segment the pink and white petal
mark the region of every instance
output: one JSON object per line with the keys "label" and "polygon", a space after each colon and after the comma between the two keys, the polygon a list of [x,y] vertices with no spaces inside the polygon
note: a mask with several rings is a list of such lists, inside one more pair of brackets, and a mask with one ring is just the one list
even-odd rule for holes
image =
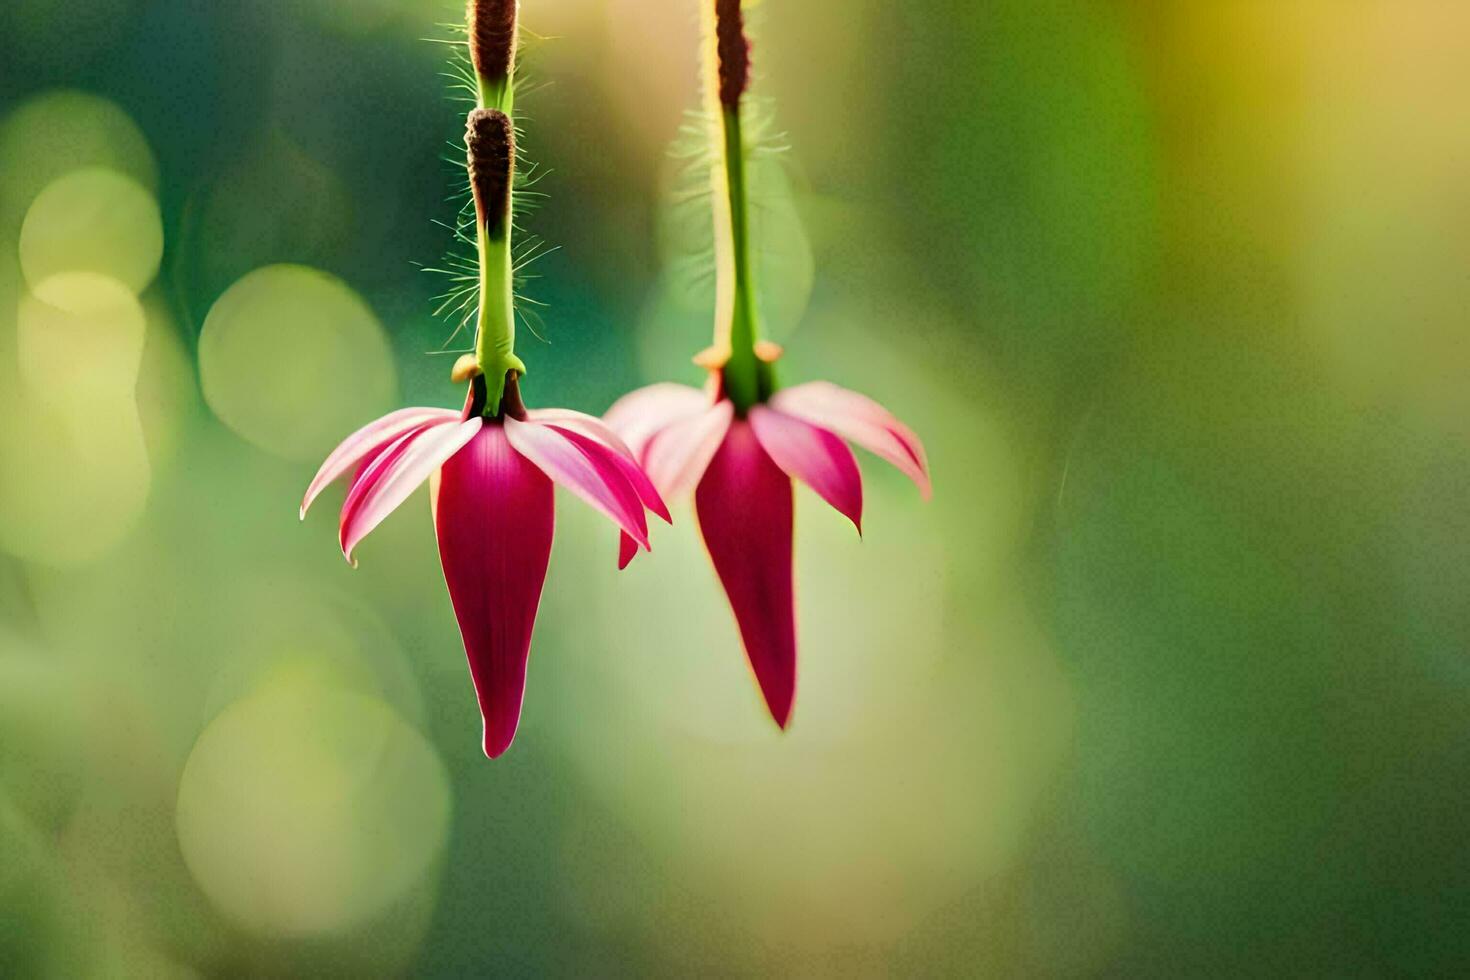
{"label": "pink and white petal", "polygon": [[556,408],[532,409],[527,412],[527,420],[555,425],[564,429],[571,429],[605,444],[631,459],[636,459],[636,455],[620,435],[603,420],[591,415],[568,409]]}
{"label": "pink and white petal", "polygon": [[791,481],[765,451],[748,422],[735,421],[696,489],[695,502],[701,533],[737,620],[745,651],[772,717],[784,729],[790,720],[796,685],[796,638],[792,578],[793,493]]}
{"label": "pink and white petal", "polygon": [[531,637],[545,579],[554,530],[554,496],[552,483],[536,466],[512,448],[502,427],[488,423],[438,470],[433,510],[441,563],[464,645],[483,721],[483,750],[488,758],[499,757],[513,741],[521,714]]}
{"label": "pink and white petal", "polygon": [[635,459],[602,441],[557,422],[548,426],[573,441],[588,454],[600,454],[619,470],[634,490],[642,505],[667,523],[672,523],[671,515],[664,501],[641,466]]}
{"label": "pink and white petal", "polygon": [[932,494],[926,454],[922,443],[912,431],[879,404],[866,396],[824,381],[817,381],[778,391],[769,401],[771,407],[829,430],[855,443],[891,463],[916,483],[925,499]]}
{"label": "pink and white petal", "polygon": [[353,550],[361,540],[405,500],[437,469],[473,438],[484,424],[482,419],[476,418],[465,421],[441,423],[414,434],[383,454],[356,483],[344,508],[339,539],[345,556],[351,563]]}
{"label": "pink and white petal", "polygon": [[329,484],[377,454],[410,430],[434,422],[451,420],[460,414],[451,410],[417,407],[398,410],[363,427],[349,436],[327,457],[307,489],[300,508],[300,515],[303,519],[312,502]]}
{"label": "pink and white petal", "polygon": [[421,433],[444,423],[443,421],[432,421],[419,424],[385,445],[379,450],[364,457],[359,463],[356,472],[348,479],[348,487],[341,512],[344,516],[356,505],[352,501],[359,499],[384,471],[386,465],[401,454],[401,450]]}
{"label": "pink and white petal", "polygon": [[400,436],[372,458],[364,460],[350,482],[339,516],[339,542],[345,551],[346,535],[350,520],[365,496],[392,468],[416,438],[425,431],[426,427],[419,426]]}
{"label": "pink and white petal", "polygon": [[802,480],[833,507],[851,520],[861,534],[862,482],[856,460],[848,446],[835,434],[805,421],[764,406],[751,407],[748,417],[750,425],[761,445],[778,466],[790,476]]}
{"label": "pink and white petal", "polygon": [[610,407],[603,417],[607,425],[618,433],[636,453],[640,453],[657,432],[673,423],[701,413],[711,405],[710,396],[698,389],[683,385],[665,382],[638,389],[622,397]]}
{"label": "pink and white petal", "polygon": [[645,549],[650,548],[644,508],[636,492],[615,464],[605,455],[590,456],[570,436],[549,426],[506,418],[504,427],[511,446],[537,466],[556,483],[566,488],[608,516]]}
{"label": "pink and white petal", "polygon": [[721,400],[703,412],[671,424],[656,434],[643,450],[642,459],[644,468],[654,485],[666,500],[679,495],[696,486],[732,426],[733,406],[728,400]]}

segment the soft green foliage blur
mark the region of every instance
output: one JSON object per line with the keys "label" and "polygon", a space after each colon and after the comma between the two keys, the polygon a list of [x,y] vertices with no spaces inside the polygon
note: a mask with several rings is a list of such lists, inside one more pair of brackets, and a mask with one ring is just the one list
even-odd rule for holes
{"label": "soft green foliage blur", "polygon": [[[778,734],[761,705],[686,502],[625,574],[610,525],[565,496],[516,745],[488,763],[422,493],[369,537],[352,571],[336,549],[335,490],[299,525],[296,504],[319,459],[353,427],[401,404],[459,405],[448,369],[471,339],[430,314],[457,201],[464,106],[445,97],[447,0],[299,0],[289,3],[13,0],[0,6],[0,977],[627,975],[937,976],[1452,975],[1470,969],[1470,223],[1470,9],[1458,3],[1055,0],[768,0],[750,4],[758,91],[792,150],[755,166],[761,297],[786,384],[822,377],[876,396],[925,437],[934,469],[933,502],[869,456],[864,540],[805,489],[798,493],[799,692],[792,730]],[[525,143],[550,197],[524,223],[561,249],[537,262],[528,294],[548,305],[521,342],[527,402],[601,412],[622,392],[654,380],[700,381],[688,359],[711,339],[701,204],[668,149],[696,96],[696,8],[682,0],[525,0]]]}

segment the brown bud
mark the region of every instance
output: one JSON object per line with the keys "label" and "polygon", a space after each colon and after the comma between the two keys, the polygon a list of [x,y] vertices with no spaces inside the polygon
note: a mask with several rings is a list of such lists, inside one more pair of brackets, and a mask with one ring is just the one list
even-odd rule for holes
{"label": "brown bud", "polygon": [[509,117],[498,109],[476,108],[469,113],[465,140],[467,148],[467,166],[479,221],[493,235],[503,233],[508,219],[509,201],[514,171],[515,147],[514,127]]}
{"label": "brown bud", "polygon": [[738,107],[739,100],[748,87],[750,62],[750,45],[745,35],[741,0],[714,0],[716,11],[716,35],[720,102],[726,109],[734,109]]}
{"label": "brown bud", "polygon": [[471,59],[476,72],[481,78],[494,79],[509,77],[513,68],[516,38],[518,0],[468,0],[466,19]]}

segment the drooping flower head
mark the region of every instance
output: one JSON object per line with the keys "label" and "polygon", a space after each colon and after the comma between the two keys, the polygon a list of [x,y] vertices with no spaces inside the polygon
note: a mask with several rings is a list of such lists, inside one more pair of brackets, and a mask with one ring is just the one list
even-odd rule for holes
{"label": "drooping flower head", "polygon": [[493,759],[509,748],[519,723],[532,632],[548,565],[554,526],[553,483],[561,485],[607,515],[637,547],[649,548],[646,509],[668,520],[668,510],[625,442],[597,418],[565,409],[528,410],[521,399],[520,380],[527,370],[515,353],[511,209],[514,192],[515,132],[511,114],[516,6],[514,1],[470,3],[468,21],[471,56],[478,79],[479,104],[468,115],[466,132],[467,166],[474,201],[479,282],[475,352],[457,362],[451,379],[469,384],[463,409],[407,408],[376,420],[351,435],[328,457],[306,491],[300,516],[331,482],[349,475],[349,487],[341,512],[338,542],[350,563],[361,540],[427,480],[442,567],[466,651],[484,725],[483,749]]}
{"label": "drooping flower head", "polygon": [[[915,434],[870,398],[822,381],[780,389],[774,368],[781,349],[762,339],[751,250],[742,108],[749,83],[751,47],[745,33],[740,0],[703,0],[706,29],[706,79],[716,263],[715,344],[694,359],[711,373],[704,391],[671,383],[656,384],[623,396],[604,418],[628,442],[661,495],[668,498],[693,490],[701,534],[733,611],[747,656],[773,719],[784,729],[789,722],[795,696],[797,640],[792,582],[793,478],[803,481],[861,530],[862,483],[849,440],[897,466],[929,497],[930,485],[924,448]],[[637,551],[636,539],[623,535],[619,559],[624,566]]]}

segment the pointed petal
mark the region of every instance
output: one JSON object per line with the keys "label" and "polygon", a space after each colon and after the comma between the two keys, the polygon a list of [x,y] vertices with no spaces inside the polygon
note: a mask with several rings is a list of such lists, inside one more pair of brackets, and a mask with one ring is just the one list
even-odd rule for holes
{"label": "pointed petal", "polygon": [[351,480],[339,515],[339,542],[349,563],[356,565],[355,560],[347,553],[346,538],[351,519],[365,497],[399,461],[415,439],[426,431],[426,427],[421,426],[410,430],[397,438],[376,455],[362,462]]}
{"label": "pointed petal", "polygon": [[767,453],[789,476],[802,480],[838,511],[849,518],[861,534],[862,486],[860,472],[852,452],[837,435],[794,417],[764,406],[753,406],[749,413],[749,424]]}
{"label": "pointed petal", "polygon": [[748,422],[735,421],[696,489],[695,502],[701,533],[735,615],[749,660],[773,719],[784,729],[789,721],[795,692],[796,644],[792,578],[793,503],[791,481],[764,450]]}
{"label": "pointed petal", "polygon": [[340,541],[344,555],[350,563],[356,545],[406,499],[437,469],[472,439],[484,423],[480,418],[465,421],[442,423],[403,437],[373,461],[353,485],[343,509],[340,531]]}
{"label": "pointed petal", "polygon": [[619,434],[603,420],[591,415],[568,409],[556,408],[536,409],[527,411],[527,420],[549,424],[579,432],[604,444],[630,458],[636,458],[636,455]]}
{"label": "pointed petal", "polygon": [[352,476],[348,480],[348,487],[341,512],[345,517],[355,505],[353,501],[359,499],[384,472],[391,461],[401,456],[402,452],[419,434],[444,423],[440,421],[430,421],[414,426],[374,452],[363,457]]}
{"label": "pointed petal", "polygon": [[452,420],[460,414],[451,410],[418,407],[399,410],[372,422],[350,435],[327,457],[306,491],[300,509],[300,517],[304,517],[311,504],[328,485],[365,461],[369,460],[410,430],[432,422]]}
{"label": "pointed petal", "polygon": [[572,410],[552,408],[528,411],[528,420],[548,424],[563,433],[573,432],[592,440],[614,451],[617,464],[634,488],[646,508],[652,511],[667,523],[673,523],[667,506],[637,460],[637,456],[618,434],[601,419]]}
{"label": "pointed petal", "polygon": [[638,550],[638,543],[625,532],[620,532],[619,539],[619,546],[618,567],[620,571],[626,568],[637,554]]}
{"label": "pointed petal", "polygon": [[589,455],[599,454],[615,466],[638,495],[638,501],[662,519],[666,525],[672,525],[673,517],[653,483],[636,460],[602,441],[592,438],[575,429],[568,429],[557,423],[547,428],[555,429]]}
{"label": "pointed petal", "polygon": [[549,477],[607,515],[644,548],[649,548],[647,525],[642,504],[636,492],[614,462],[602,453],[591,455],[574,441],[573,436],[536,422],[521,422],[508,418],[504,422],[505,433],[513,448],[537,466]]}
{"label": "pointed petal", "polygon": [[614,403],[604,415],[604,421],[623,438],[636,453],[641,452],[655,433],[673,423],[701,413],[710,406],[710,397],[698,389],[674,383],[658,383],[631,392]]}
{"label": "pointed petal", "polygon": [[680,495],[697,484],[730,429],[733,416],[733,405],[727,400],[721,400],[705,411],[672,424],[658,432],[643,450],[642,461],[649,477],[665,499]]}
{"label": "pointed petal", "polygon": [[769,401],[771,407],[819,426],[847,439],[888,461],[915,482],[925,500],[930,496],[931,488],[926,455],[922,444],[915,434],[878,403],[865,396],[830,383],[819,381],[780,390]]}
{"label": "pointed petal", "polygon": [[433,509],[442,567],[465,647],[484,725],[483,746],[486,756],[496,759],[512,743],[520,718],[531,637],[548,564],[554,529],[554,495],[551,481],[525,457],[513,450],[502,427],[487,423],[462,450],[448,459],[441,468]]}

